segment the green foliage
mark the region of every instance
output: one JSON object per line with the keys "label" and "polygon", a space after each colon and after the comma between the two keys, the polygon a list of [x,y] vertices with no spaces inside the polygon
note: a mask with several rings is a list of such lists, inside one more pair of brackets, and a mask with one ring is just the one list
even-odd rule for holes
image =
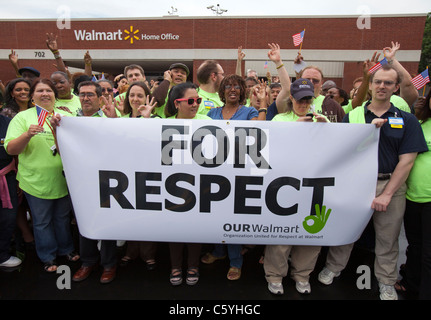
{"label": "green foliage", "polygon": [[428,13],[427,19],[425,25],[423,37],[422,47],[421,58],[420,60],[418,73],[421,72],[426,69],[426,67],[431,65],[431,13]]}

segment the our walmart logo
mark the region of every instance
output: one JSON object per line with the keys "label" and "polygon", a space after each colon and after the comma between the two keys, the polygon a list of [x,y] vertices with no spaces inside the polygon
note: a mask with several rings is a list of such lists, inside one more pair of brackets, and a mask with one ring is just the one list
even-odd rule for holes
{"label": "our walmart logo", "polygon": [[128,35],[123,39],[128,40],[130,40],[131,45],[132,44],[134,43],[134,39],[139,40],[139,37],[135,35],[139,32],[139,29],[135,30],[133,30],[133,26],[130,26],[130,30],[124,30],[124,32]]}

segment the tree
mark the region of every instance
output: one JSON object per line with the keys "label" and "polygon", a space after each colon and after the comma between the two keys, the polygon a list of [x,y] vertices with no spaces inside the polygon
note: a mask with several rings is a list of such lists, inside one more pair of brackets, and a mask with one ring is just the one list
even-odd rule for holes
{"label": "tree", "polygon": [[421,72],[427,68],[431,63],[431,13],[428,13],[427,19],[425,25],[423,37],[421,56],[418,73]]}

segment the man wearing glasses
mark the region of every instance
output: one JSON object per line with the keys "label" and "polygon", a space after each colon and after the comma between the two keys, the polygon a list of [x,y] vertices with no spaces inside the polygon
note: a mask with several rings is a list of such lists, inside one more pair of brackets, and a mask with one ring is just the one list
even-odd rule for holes
{"label": "man wearing glasses", "polygon": [[[401,81],[399,74],[393,67],[385,66],[370,76],[369,87],[372,97],[365,105],[356,108],[344,117],[343,122],[354,123],[368,123],[375,124],[380,130],[378,157],[378,177],[376,195],[370,207],[374,210],[373,220],[376,236],[374,272],[379,283],[380,299],[385,300],[396,300],[398,297],[394,287],[397,280],[397,265],[399,249],[398,244],[398,239],[405,209],[405,198],[406,187],[405,182],[414,163],[417,154],[428,150],[422,130],[416,117],[410,113],[402,111],[394,106],[390,101],[392,94],[399,89]],[[347,264],[353,244],[334,247],[329,249],[325,267],[319,274],[318,278],[320,282],[328,285],[332,283],[333,278],[338,276]]]}

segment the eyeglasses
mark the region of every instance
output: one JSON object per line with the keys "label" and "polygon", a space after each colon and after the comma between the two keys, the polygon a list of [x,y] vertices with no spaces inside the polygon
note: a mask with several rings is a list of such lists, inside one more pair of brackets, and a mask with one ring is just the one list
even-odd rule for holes
{"label": "eyeglasses", "polygon": [[96,94],[95,93],[91,93],[90,91],[90,93],[82,92],[83,93],[79,93],[79,97],[81,98],[85,98],[87,96],[88,98],[92,98],[96,96]]}
{"label": "eyeglasses", "polygon": [[396,83],[393,81],[387,81],[375,79],[374,81],[373,79],[373,82],[374,84],[379,86],[383,83],[385,87],[388,87],[393,85]]}
{"label": "eyeglasses", "polygon": [[200,98],[195,98],[181,99],[177,99],[174,101],[187,101],[188,105],[193,105],[194,103],[201,104],[202,100],[202,98],[198,97]]}
{"label": "eyeglasses", "polygon": [[312,82],[314,85],[320,83],[320,80],[318,79],[309,78],[308,80]]}
{"label": "eyeglasses", "polygon": [[102,88],[102,92],[108,91],[106,92],[112,93],[113,91],[113,89],[111,88]]}
{"label": "eyeglasses", "polygon": [[233,86],[231,85],[225,85],[225,90],[230,90],[232,87],[237,90],[239,90],[242,88],[238,85]]}

